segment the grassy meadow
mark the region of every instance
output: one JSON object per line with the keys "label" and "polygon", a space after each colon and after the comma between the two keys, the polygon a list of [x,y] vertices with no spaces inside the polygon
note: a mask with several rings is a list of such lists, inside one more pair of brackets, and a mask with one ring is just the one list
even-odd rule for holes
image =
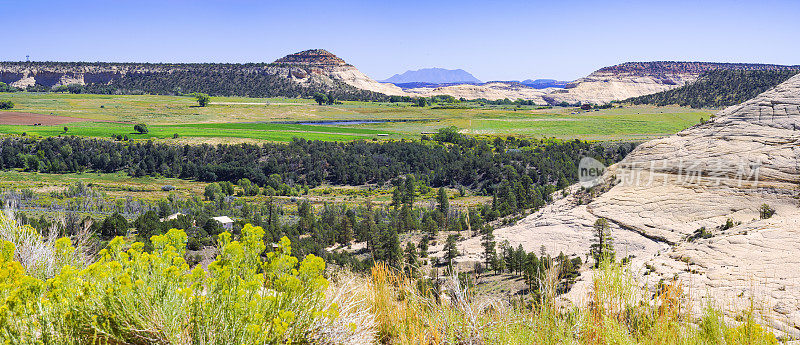
{"label": "grassy meadow", "polygon": [[[406,103],[345,102],[324,107],[305,99],[213,97],[211,106],[198,107],[192,97],[140,95],[100,95],[20,92],[16,93],[0,93],[0,100],[10,100],[16,104],[12,111],[87,119],[80,122],[52,126],[0,125],[0,133],[43,136],[72,135],[91,137],[109,137],[113,135],[126,135],[133,139],[172,139],[176,134],[185,142],[224,142],[226,138],[253,141],[287,141],[294,137],[322,140],[345,141],[359,139],[391,139],[418,138],[421,133],[435,131],[441,127],[456,126],[466,134],[493,136],[553,137],[565,139],[600,140],[643,140],[672,134],[708,118],[716,110],[702,110],[679,107],[636,106],[589,111],[572,108],[541,109],[534,106],[491,106],[470,102],[462,109],[419,108]],[[358,124],[298,124],[322,121],[378,121]],[[146,123],[151,131],[146,134],[135,134],[131,125],[136,123]],[[70,128],[65,134],[63,126]]]}

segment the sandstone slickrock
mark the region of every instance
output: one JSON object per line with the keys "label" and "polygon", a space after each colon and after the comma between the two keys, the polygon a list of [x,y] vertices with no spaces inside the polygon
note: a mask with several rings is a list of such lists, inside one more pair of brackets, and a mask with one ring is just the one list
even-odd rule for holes
{"label": "sandstone slickrock", "polygon": [[[800,74],[745,103],[725,109],[709,121],[668,137],[641,144],[621,162],[608,168],[602,178],[614,186],[587,205],[579,205],[574,197],[568,195],[512,226],[494,231],[498,241],[509,240],[513,246],[521,244],[529,251],[544,245],[552,255],[560,251],[582,255],[588,252],[592,241],[592,224],[599,217],[608,218],[613,225],[611,235],[618,239],[618,258],[633,254],[631,269],[641,274],[642,282],[654,289],[660,279],[677,279],[687,287],[696,312],[700,312],[710,300],[733,318],[753,304],[761,320],[781,333],[800,336],[800,206],[797,199],[800,185]],[[479,259],[480,241],[471,238],[460,245],[468,258]],[[766,203],[776,211],[770,219],[760,219],[759,207]],[[689,239],[701,226],[711,233],[711,238]],[[732,219],[731,227],[723,226],[728,219]]]}

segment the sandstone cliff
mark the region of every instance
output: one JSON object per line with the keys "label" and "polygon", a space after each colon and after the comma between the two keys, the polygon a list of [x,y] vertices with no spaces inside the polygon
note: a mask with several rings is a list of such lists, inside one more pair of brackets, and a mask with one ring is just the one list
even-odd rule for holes
{"label": "sandstone cliff", "polygon": [[307,82],[311,78],[315,78],[323,81],[332,80],[340,81],[357,88],[389,95],[405,95],[402,89],[390,83],[381,83],[374,80],[362,73],[356,68],[328,51],[321,49],[313,49],[289,55],[275,61],[274,65],[277,73],[281,73],[283,69],[294,80],[301,83]]}
{"label": "sandstone cliff", "polygon": [[[233,64],[171,64],[125,63],[43,62],[0,62],[0,82],[22,88],[38,85],[48,88],[71,84],[112,86],[116,90],[127,91],[131,88],[150,93],[171,93],[175,87],[188,92],[204,92],[221,95],[258,96],[306,96],[314,92],[335,92],[341,95],[351,95],[356,99],[375,99],[380,97],[368,93],[388,95],[405,95],[401,88],[393,85],[376,82],[345,61],[325,50],[315,49],[288,55],[271,63]],[[163,85],[169,85],[174,88],[165,89]],[[367,94],[358,94],[365,90]]]}
{"label": "sandstone cliff", "polygon": [[[677,279],[692,291],[691,297],[698,312],[710,301],[726,311],[730,317],[738,315],[753,302],[762,321],[780,331],[796,336],[800,335],[800,253],[800,207],[797,200],[800,183],[800,74],[745,103],[725,109],[710,121],[666,138],[650,141],[639,146],[621,162],[607,169],[604,178],[610,189],[586,205],[581,205],[574,194],[559,200],[512,226],[494,231],[498,241],[509,240],[513,246],[521,244],[529,251],[545,246],[549,252],[584,255],[592,243],[592,225],[599,216],[610,219],[618,257],[634,256],[631,267],[653,290],[660,279]],[[461,243],[462,250],[468,257],[479,258],[480,244],[477,238]],[[765,203],[776,211],[772,217],[762,220],[758,209]],[[695,236],[702,226],[707,230],[706,236]],[[572,187],[573,194],[580,190],[577,185]]]}
{"label": "sandstone cliff", "polygon": [[[515,82],[491,82],[483,84],[465,84],[403,89],[393,84],[377,82],[340,58],[325,50],[314,49],[288,55],[271,63],[241,64],[170,64],[120,63],[0,62],[0,81],[21,88],[38,84],[48,88],[68,84],[117,86],[123,88],[139,87],[142,91],[152,93],[168,93],[174,90],[161,90],[158,86],[168,85],[187,91],[196,91],[226,95],[253,96],[307,96],[319,91],[324,92],[336,91],[353,99],[386,99],[385,95],[421,96],[450,95],[457,98],[498,100],[506,98],[532,100],[537,104],[578,103],[603,103],[651,94],[679,87],[696,80],[704,72],[717,69],[740,70],[776,70],[797,69],[797,66],[688,62],[631,62],[603,68],[568,84],[566,88],[536,88]],[[213,86],[226,83],[239,85]],[[367,94],[359,94],[359,89]]]}
{"label": "sandstone cliff", "polygon": [[508,98],[512,100],[518,99],[533,100],[538,104],[566,102],[572,104],[579,102],[601,104],[655,93],[679,87],[695,81],[704,72],[720,69],[729,70],[781,70],[796,69],[798,66],[786,66],[761,64],[683,62],[655,61],[657,62],[630,62],[599,69],[588,76],[569,83],[566,88],[553,88],[537,89],[517,83],[503,82],[495,82],[478,85],[455,85],[434,88],[424,87],[404,90],[413,94],[427,96],[439,94],[447,94],[458,98],[463,97],[468,99],[483,98],[494,100]]}

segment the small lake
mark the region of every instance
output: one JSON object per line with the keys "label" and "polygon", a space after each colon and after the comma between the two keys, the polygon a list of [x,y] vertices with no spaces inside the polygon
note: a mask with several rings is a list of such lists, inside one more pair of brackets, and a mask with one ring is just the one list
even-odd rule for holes
{"label": "small lake", "polygon": [[305,122],[297,122],[297,124],[304,125],[318,125],[329,126],[352,125],[371,124],[384,123],[389,122],[384,120],[343,120],[341,121],[327,121]]}

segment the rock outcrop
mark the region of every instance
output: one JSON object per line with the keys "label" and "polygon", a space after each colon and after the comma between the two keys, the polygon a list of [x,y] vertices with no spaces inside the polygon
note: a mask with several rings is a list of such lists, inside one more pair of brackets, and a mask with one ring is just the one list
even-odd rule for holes
{"label": "rock outcrop", "polygon": [[281,73],[281,69],[287,69],[284,73],[297,82],[304,83],[312,79],[320,80],[324,83],[330,80],[336,80],[360,89],[391,95],[405,95],[402,89],[390,83],[380,83],[365,75],[352,65],[348,64],[342,59],[323,49],[312,49],[288,55],[275,61],[274,66],[276,73]]}
{"label": "rock outcrop", "polygon": [[[608,190],[583,206],[572,196],[561,199],[512,226],[494,231],[498,241],[509,240],[513,246],[521,244],[529,251],[544,245],[552,255],[559,251],[581,255],[587,253],[592,242],[592,225],[598,217],[608,218],[612,224],[612,235],[618,239],[617,257],[634,255],[631,266],[653,290],[660,279],[677,279],[689,288],[697,313],[710,301],[733,317],[752,305],[763,322],[782,333],[800,336],[800,249],[800,206],[797,199],[800,185],[800,74],[745,103],[725,109],[709,121],[668,137],[641,144],[621,162],[608,168],[603,176]],[[469,241],[462,243],[462,250],[469,255],[478,256],[480,245]],[[761,217],[761,207],[766,204],[776,212],[770,217]]]}
{"label": "rock outcrop", "polygon": [[476,85],[452,85],[434,88],[426,87],[407,89],[409,93],[426,96],[446,94],[459,98],[484,98],[492,100],[508,98],[514,100],[518,98],[532,100],[538,104],[557,104],[563,102],[573,104],[578,102],[599,104],[651,94],[676,88],[697,80],[702,73],[715,69],[736,70],[780,70],[797,69],[799,66],[786,66],[762,64],[686,62],[655,61],[657,62],[630,62],[602,68],[585,77],[567,84],[565,88],[535,88],[517,83],[507,82],[494,82]]}
{"label": "rock outcrop", "polygon": [[[314,49],[288,55],[272,63],[260,64],[170,64],[124,63],[42,62],[0,62],[0,81],[15,87],[23,88],[38,85],[48,88],[73,84],[86,85],[90,84],[103,85],[125,84],[124,79],[153,77],[159,81],[149,81],[144,85],[163,84],[167,81],[171,84],[181,84],[175,80],[169,80],[170,75],[181,76],[174,79],[198,81],[202,80],[202,84],[213,84],[241,82],[229,79],[245,78],[260,79],[251,83],[258,87],[281,87],[289,90],[286,94],[307,94],[307,91],[300,92],[285,84],[287,80],[299,87],[313,87],[315,91],[327,92],[333,90],[342,90],[342,85],[355,89],[342,91],[352,94],[362,90],[388,95],[405,95],[402,89],[392,84],[378,82],[365,75],[353,66],[331,53],[321,49]],[[242,90],[242,92],[228,94],[241,96],[252,95],[249,91],[262,95],[284,94],[261,90]],[[196,85],[182,85],[181,89],[189,91],[198,91]],[[225,86],[210,89],[231,90],[237,87]],[[146,92],[163,93],[159,90],[141,90]],[[263,76],[269,76],[269,81],[262,81]]]}
{"label": "rock outcrop", "polygon": [[[472,99],[483,98],[491,100],[510,99],[532,100],[535,104],[584,103],[598,104],[651,94],[679,87],[696,80],[703,72],[718,69],[753,70],[783,70],[800,68],[796,66],[687,62],[633,62],[602,68],[586,77],[567,84],[564,88],[557,87],[541,88],[514,82],[495,81],[481,84],[473,83],[402,88],[390,83],[383,83],[376,81],[335,55],[323,49],[313,49],[285,56],[272,63],[246,64],[165,64],[131,63],[35,62],[0,62],[0,81],[13,86],[23,88],[36,85],[47,87],[74,84],[112,85],[131,76],[138,78],[156,75],[161,79],[132,84],[137,86],[161,84],[172,75],[179,75],[181,80],[202,79],[210,73],[216,73],[222,76],[206,83],[217,83],[225,79],[249,78],[247,76],[268,75],[273,79],[251,83],[256,87],[267,84],[271,87],[292,88],[281,83],[291,81],[293,85],[316,90],[301,92],[293,90],[285,94],[304,95],[318,91],[342,90],[342,85],[352,89],[346,93],[356,94],[361,90],[387,95],[420,96],[450,95],[459,98]],[[280,95],[284,93],[266,92],[261,91],[254,93],[261,96]],[[253,95],[244,89],[234,94],[239,96]],[[377,97],[363,95],[354,98],[374,99]],[[156,90],[139,90],[144,92],[164,93]],[[180,87],[187,90],[196,91],[192,87]],[[232,86],[225,86],[225,90],[236,89]],[[180,84],[172,79],[169,84]]]}
{"label": "rock outcrop", "polygon": [[506,99],[515,100],[519,99],[532,100],[537,104],[546,106],[547,102],[543,97],[553,90],[547,89],[538,89],[518,83],[510,82],[490,82],[483,84],[465,84],[451,85],[439,87],[422,87],[407,89],[403,90],[412,96],[420,96],[429,97],[439,95],[450,95],[457,98],[474,99],[485,98],[483,99],[494,100]]}

